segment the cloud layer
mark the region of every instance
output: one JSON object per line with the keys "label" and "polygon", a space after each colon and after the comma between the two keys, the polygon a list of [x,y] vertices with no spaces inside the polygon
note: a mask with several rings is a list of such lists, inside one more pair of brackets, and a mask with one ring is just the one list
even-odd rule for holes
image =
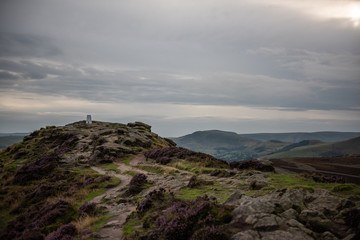
{"label": "cloud layer", "polygon": [[288,131],[342,130],[351,131],[360,131],[360,50],[359,46],[360,30],[349,12],[358,5],[356,1],[281,1],[237,1],[233,0],[217,1],[175,1],[152,0],[145,3],[139,0],[127,1],[37,1],[31,2],[6,0],[1,2],[0,27],[0,110],[1,124],[0,131],[7,132],[37,128],[44,124],[65,124],[91,112],[101,120],[141,120],[148,121],[157,127],[157,131],[167,136],[187,133],[193,130],[194,126],[225,129],[246,132],[269,131],[282,131],[275,125],[276,121]]}

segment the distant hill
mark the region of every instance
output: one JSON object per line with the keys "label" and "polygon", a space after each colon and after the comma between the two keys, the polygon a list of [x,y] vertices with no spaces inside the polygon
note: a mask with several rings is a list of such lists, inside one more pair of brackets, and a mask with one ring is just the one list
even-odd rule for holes
{"label": "distant hill", "polygon": [[306,157],[322,157],[339,156],[353,154],[360,154],[360,137],[359,137],[348,140],[334,143],[325,143],[313,145],[301,146],[290,149],[288,151],[284,151],[268,155],[263,157],[268,159],[275,158],[283,158]]}
{"label": "distant hill", "polygon": [[[238,134],[233,132],[229,132],[216,130],[210,130],[208,131],[198,131],[188,135],[173,139],[178,146],[187,148],[192,150],[206,153],[227,161],[239,161],[258,158],[277,158],[300,157],[307,157],[336,156],[350,154],[360,154],[360,145],[355,142],[360,133],[340,132],[325,132],[303,133],[290,133]],[[337,141],[334,143],[330,142]]]}
{"label": "distant hill", "polygon": [[23,140],[24,136],[28,135],[28,133],[0,133],[0,149],[2,149],[15,143],[20,142]]}
{"label": "distant hill", "polygon": [[332,132],[328,131],[326,132],[316,132],[306,133],[302,132],[286,133],[266,133],[244,134],[238,134],[241,136],[247,138],[264,141],[273,140],[277,140],[285,142],[297,143],[306,140],[318,140],[324,142],[337,142],[351,139],[360,136],[360,132]]}
{"label": "distant hill", "polygon": [[172,138],[177,144],[178,146],[187,148],[196,151],[207,153],[224,160],[229,161],[238,161],[256,158],[278,151],[291,143],[286,143],[275,140],[265,142],[263,141],[247,138],[233,132],[228,132],[216,130],[210,130],[208,131],[200,131],[178,138]]}

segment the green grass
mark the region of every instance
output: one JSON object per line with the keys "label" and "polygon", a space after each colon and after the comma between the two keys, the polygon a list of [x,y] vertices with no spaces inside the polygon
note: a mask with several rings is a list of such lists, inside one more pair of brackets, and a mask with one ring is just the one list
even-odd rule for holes
{"label": "green grass", "polygon": [[103,227],[107,220],[117,215],[106,215],[102,217],[92,226],[92,228],[93,232],[97,232],[98,231]]}
{"label": "green grass", "polygon": [[331,191],[335,193],[339,193],[351,195],[355,195],[360,196],[360,190],[359,186],[358,186],[354,184],[348,183],[344,183],[346,184],[339,184],[333,187]]}
{"label": "green grass", "polygon": [[317,188],[325,189],[334,193],[341,196],[346,195],[355,195],[360,196],[360,187],[354,184],[350,184],[348,183],[344,184],[334,183],[319,183],[314,181],[310,178],[307,178],[297,174],[270,174],[267,176],[271,178],[270,183],[274,188],[279,189],[287,188],[292,189],[302,188],[312,192]]}
{"label": "green grass", "polygon": [[128,157],[125,159],[123,161],[124,164],[129,166],[130,164],[131,157],[132,156]]}
{"label": "green grass", "polygon": [[124,225],[123,230],[124,235],[127,236],[134,234],[135,230],[139,227],[141,227],[142,223],[141,220],[133,219],[131,220]]}
{"label": "green grass", "polygon": [[127,171],[129,170],[125,171],[121,174],[124,174],[132,176],[136,175],[136,172],[132,171]]}
{"label": "green grass", "polygon": [[98,166],[105,169],[108,171],[113,171],[117,173],[119,173],[119,171],[115,163],[109,163],[107,164],[103,164]]}
{"label": "green grass", "polygon": [[218,202],[221,203],[225,201],[229,198],[233,191],[225,188],[223,186],[219,185],[204,185],[194,188],[184,188],[180,190],[181,191],[176,194],[176,197],[182,200],[191,200],[195,199],[200,196],[204,196],[205,194],[209,196],[213,196],[216,197]]}

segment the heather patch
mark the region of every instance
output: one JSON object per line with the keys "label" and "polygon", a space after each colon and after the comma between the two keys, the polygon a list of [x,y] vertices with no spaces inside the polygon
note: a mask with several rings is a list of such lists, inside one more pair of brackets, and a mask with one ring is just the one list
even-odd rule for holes
{"label": "heather patch", "polygon": [[97,204],[95,203],[91,203],[87,202],[80,206],[78,213],[78,218],[81,218],[87,216],[95,216],[97,213]]}
{"label": "heather patch", "polygon": [[318,173],[312,175],[312,179],[316,182],[327,183],[343,183],[345,182],[344,178],[343,178],[339,176],[329,175],[325,175]]}
{"label": "heather patch", "polygon": [[128,220],[124,228],[126,228],[128,233],[125,239],[133,239],[160,240],[164,239],[173,240],[184,240],[188,239],[197,240],[207,239],[212,240],[225,239],[229,239],[229,233],[224,226],[231,221],[231,208],[218,205],[210,201],[206,196],[190,201],[176,200],[171,194],[167,193],[162,189],[152,192],[137,206],[137,214],[132,214]]}
{"label": "heather patch", "polygon": [[54,232],[53,232],[47,236],[45,240],[70,240],[74,239],[75,234],[76,236],[77,231],[76,227],[72,224],[67,224],[62,226]]}
{"label": "heather patch", "polygon": [[247,160],[245,161],[240,161],[230,162],[229,165],[231,169],[235,168],[240,170],[249,169],[253,169],[261,171],[270,172],[274,171],[274,167],[270,165],[265,164],[260,161],[256,160]]}
{"label": "heather patch", "polygon": [[75,211],[72,206],[68,202],[62,201],[58,201],[57,203],[51,204],[47,202],[42,202],[34,205],[14,220],[9,222],[7,226],[6,231],[2,236],[2,239],[21,239],[25,236],[27,232],[35,230],[40,233],[46,236],[49,233],[57,228],[57,226],[70,222],[73,218]]}
{"label": "heather patch", "polygon": [[135,175],[134,175],[131,180],[129,184],[129,187],[127,191],[128,194],[136,194],[142,191],[144,186],[146,182],[147,184],[147,179],[146,175],[140,173]]}
{"label": "heather patch", "polygon": [[210,155],[204,153],[196,152],[189,150],[185,148],[177,147],[168,147],[164,148],[161,148],[146,152],[145,151],[145,156],[156,161],[154,162],[164,165],[174,161],[185,160],[193,163],[197,163],[197,165],[205,167],[210,167],[227,168],[228,166],[226,161],[220,160]]}
{"label": "heather patch", "polygon": [[58,166],[58,162],[59,158],[58,154],[54,153],[50,153],[43,156],[41,158],[34,162],[28,164],[20,168],[16,173],[14,177],[14,183],[23,184],[27,184],[28,181],[41,179],[42,178],[49,174],[52,170]]}

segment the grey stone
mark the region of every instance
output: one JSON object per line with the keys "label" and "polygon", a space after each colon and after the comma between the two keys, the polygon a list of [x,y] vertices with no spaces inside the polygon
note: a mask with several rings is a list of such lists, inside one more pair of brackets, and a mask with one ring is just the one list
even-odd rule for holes
{"label": "grey stone", "polygon": [[289,209],[284,212],[280,214],[280,216],[286,219],[296,219],[298,215],[297,211],[291,208]]}
{"label": "grey stone", "polygon": [[277,231],[269,232],[260,232],[261,238],[263,240],[286,240],[293,239],[293,235],[289,232],[284,231],[280,230],[275,230]]}
{"label": "grey stone", "polygon": [[271,213],[275,212],[275,204],[265,199],[257,198],[253,198],[245,196],[243,196],[240,202],[238,207],[234,209],[232,214],[235,218],[238,215],[249,215],[259,213]]}
{"label": "grey stone", "polygon": [[223,203],[226,205],[233,205],[239,202],[239,201],[244,194],[245,193],[240,192],[242,191],[237,190]]}
{"label": "grey stone", "polygon": [[248,231],[240,232],[231,237],[231,240],[258,240],[260,239],[260,235],[255,231],[251,230],[246,230]]}
{"label": "grey stone", "polygon": [[330,232],[327,231],[327,232],[322,233],[320,239],[323,240],[338,240],[338,239],[335,235]]}
{"label": "grey stone", "polygon": [[264,217],[258,220],[254,226],[254,227],[256,230],[267,231],[274,230],[278,228],[279,226],[278,222],[275,215],[269,215],[271,216]]}

